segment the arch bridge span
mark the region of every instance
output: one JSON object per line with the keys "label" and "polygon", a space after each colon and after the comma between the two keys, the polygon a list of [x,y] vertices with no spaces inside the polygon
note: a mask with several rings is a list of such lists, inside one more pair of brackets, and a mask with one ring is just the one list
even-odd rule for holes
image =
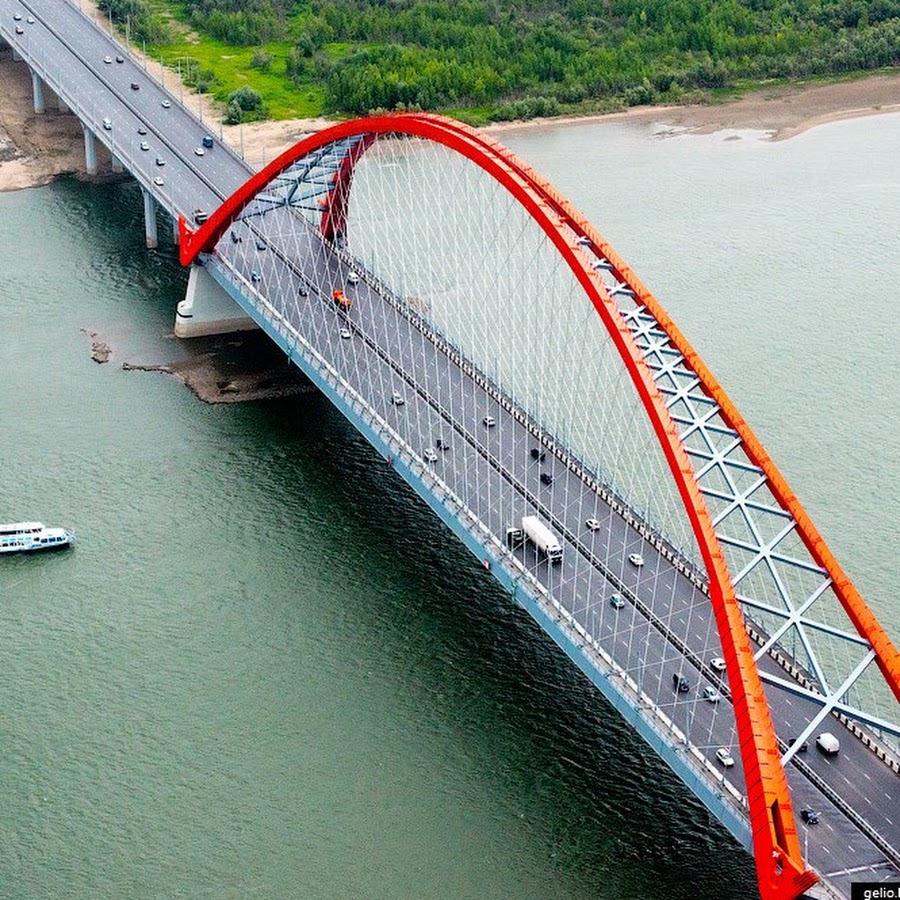
{"label": "arch bridge span", "polygon": [[[900,657],[756,437],[697,354],[651,294],[596,230],[550,185],[503,146],[452,120],[425,113],[351,120],[304,139],[236,190],[195,232],[180,221],[182,263],[201,263],[321,388],[565,650],[708,807],[754,855],[761,896],[780,899],[844,886],[828,836],[802,822],[796,811],[825,808],[853,839],[849,863],[900,873],[899,836],[885,809],[875,814],[834,782],[839,765],[896,788]],[[540,519],[560,541],[562,560],[551,561],[526,523]],[[843,748],[836,758],[803,751],[825,731],[837,736]]]}

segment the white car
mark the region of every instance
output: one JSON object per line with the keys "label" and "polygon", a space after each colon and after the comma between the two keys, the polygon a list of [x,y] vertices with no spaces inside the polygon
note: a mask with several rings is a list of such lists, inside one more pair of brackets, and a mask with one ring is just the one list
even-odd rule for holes
{"label": "white car", "polygon": [[351,334],[350,330],[346,328],[342,328],[340,331],[340,335],[341,339],[350,339],[352,335]]}
{"label": "white car", "polygon": [[713,657],[709,662],[710,667],[715,671],[720,673],[726,671],[726,663],[723,657]]}
{"label": "white car", "polygon": [[110,118],[104,118],[102,121],[102,125],[103,129],[107,131],[112,130],[112,124]]}
{"label": "white car", "polygon": [[171,107],[171,103],[168,99],[164,99],[160,102],[162,107],[167,109]]}
{"label": "white car", "polygon": [[495,427],[496,421],[493,416],[488,415],[484,417],[482,421],[484,426],[490,428]]}
{"label": "white car", "polygon": [[401,406],[405,404],[405,397],[397,392],[393,392],[391,399],[391,403],[396,406]]}
{"label": "white car", "polygon": [[354,271],[350,271],[347,277],[348,282],[351,284],[356,284],[359,282],[360,278],[359,274]]}
{"label": "white car", "polygon": [[716,752],[716,757],[723,767],[729,768],[735,765],[734,759],[729,749],[725,748],[719,748]]}
{"label": "white car", "polygon": [[149,151],[149,146],[148,142],[144,141],[140,141],[140,150],[143,151]]}
{"label": "white car", "polygon": [[104,64],[109,64],[111,65],[113,61],[111,57],[109,56],[105,56],[103,60]]}
{"label": "white car", "polygon": [[703,691],[702,695],[704,700],[713,703],[718,703],[722,698],[722,694],[712,686],[706,686]]}
{"label": "white car", "polygon": [[155,185],[160,187],[164,185],[164,180],[162,177],[158,176],[154,178],[154,183]]}
{"label": "white car", "polygon": [[601,527],[601,523],[595,518],[590,518],[586,520],[586,527],[592,532],[598,531]]}
{"label": "white car", "polygon": [[205,150],[201,147],[196,147],[194,151],[195,155],[201,157],[205,155]]}
{"label": "white car", "polygon": [[426,448],[424,452],[424,457],[426,461],[432,463],[438,460],[438,454],[431,448]]}
{"label": "white car", "polygon": [[640,567],[644,565],[644,559],[641,554],[634,552],[636,553],[631,553],[628,557],[629,562],[636,567]]}

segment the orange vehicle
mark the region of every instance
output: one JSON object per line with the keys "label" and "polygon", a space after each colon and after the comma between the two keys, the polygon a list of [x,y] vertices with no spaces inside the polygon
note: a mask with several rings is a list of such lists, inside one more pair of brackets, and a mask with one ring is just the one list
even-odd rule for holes
{"label": "orange vehicle", "polygon": [[345,311],[349,311],[352,305],[352,301],[342,290],[338,289],[333,291],[333,300],[340,310]]}

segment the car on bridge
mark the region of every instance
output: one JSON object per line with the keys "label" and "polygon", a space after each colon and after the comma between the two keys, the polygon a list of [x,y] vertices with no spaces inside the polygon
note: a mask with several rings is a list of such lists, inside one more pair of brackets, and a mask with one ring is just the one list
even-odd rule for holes
{"label": "car on bridge", "polygon": [[542,484],[549,486],[553,483],[553,475],[548,472],[542,472],[540,476],[540,480]]}
{"label": "car on bridge", "polygon": [[717,672],[721,673],[726,670],[726,663],[723,657],[715,657],[710,660],[709,664],[712,669]]}
{"label": "car on bridge", "polygon": [[164,99],[160,102],[162,107],[167,109],[171,107],[171,103],[168,99]]}
{"label": "car on bridge", "polygon": [[428,462],[432,463],[438,460],[438,455],[433,448],[426,448],[424,452],[424,459]]}
{"label": "car on bridge", "polygon": [[735,766],[735,761],[731,752],[728,748],[719,748],[716,752],[716,758],[722,766],[727,768]]}
{"label": "car on bridge", "polygon": [[359,282],[360,278],[359,274],[356,272],[351,270],[347,277],[348,282],[355,285]]}
{"label": "car on bridge", "polygon": [[625,605],[625,601],[623,597],[619,594],[615,594],[610,597],[609,603],[612,607],[617,610],[622,609]]}
{"label": "car on bridge", "polygon": [[601,528],[601,524],[598,519],[592,517],[587,519],[585,524],[589,531],[593,532],[597,531]]}
{"label": "car on bridge", "polygon": [[102,121],[102,125],[103,129],[108,131],[112,130],[112,121],[108,118],[104,118]]}
{"label": "car on bridge", "polygon": [[333,290],[333,301],[340,311],[349,312],[352,306],[352,300],[340,289]]}
{"label": "car on bridge", "polygon": [[838,738],[829,732],[825,732],[818,735],[816,739],[816,746],[826,755],[832,756],[838,754],[840,750],[840,744]]}
{"label": "car on bridge", "polygon": [[673,673],[673,685],[677,693],[687,693],[690,689],[690,684],[686,678],[680,673]]}
{"label": "car on bridge", "polygon": [[819,820],[819,813],[810,807],[803,807],[800,812],[801,819],[808,824],[818,824]]}
{"label": "car on bridge", "polygon": [[400,406],[404,405],[406,401],[404,396],[398,392],[394,392],[391,397],[391,403],[396,406]]}
{"label": "car on bridge", "polygon": [[706,686],[702,692],[703,699],[711,703],[717,703],[721,700],[723,695],[712,686]]}
{"label": "car on bridge", "polygon": [[487,415],[482,420],[483,425],[489,428],[492,428],[496,426],[496,421],[493,416]]}
{"label": "car on bridge", "polygon": [[640,567],[644,565],[644,559],[642,555],[636,552],[629,554],[628,559],[631,564],[636,567]]}

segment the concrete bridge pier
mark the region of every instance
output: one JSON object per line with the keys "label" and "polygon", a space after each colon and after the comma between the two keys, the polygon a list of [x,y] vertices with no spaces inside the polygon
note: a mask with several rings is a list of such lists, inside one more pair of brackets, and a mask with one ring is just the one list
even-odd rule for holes
{"label": "concrete bridge pier", "polygon": [[57,97],[58,107],[59,112],[64,114],[70,112],[70,109],[66,102],[60,97]]}
{"label": "concrete bridge pier", "polygon": [[119,158],[114,154],[112,154],[111,164],[112,172],[117,174],[121,174],[124,170],[123,164]]}
{"label": "concrete bridge pier", "polygon": [[178,338],[186,338],[217,334],[223,334],[254,329],[258,326],[236,303],[229,295],[213,278],[203,266],[193,265],[190,270],[188,285],[185,298],[177,306],[174,333]]}
{"label": "concrete bridge pier", "polygon": [[155,249],[158,245],[158,237],[156,211],[155,201],[151,193],[146,189],[142,187],[144,211],[146,245],[148,249]]}
{"label": "concrete bridge pier", "polygon": [[39,114],[44,113],[46,108],[42,81],[36,72],[31,71],[33,93],[34,113]]}
{"label": "concrete bridge pier", "polygon": [[89,175],[96,175],[98,171],[96,148],[96,142],[94,134],[83,122],[82,125],[84,135],[86,170]]}

